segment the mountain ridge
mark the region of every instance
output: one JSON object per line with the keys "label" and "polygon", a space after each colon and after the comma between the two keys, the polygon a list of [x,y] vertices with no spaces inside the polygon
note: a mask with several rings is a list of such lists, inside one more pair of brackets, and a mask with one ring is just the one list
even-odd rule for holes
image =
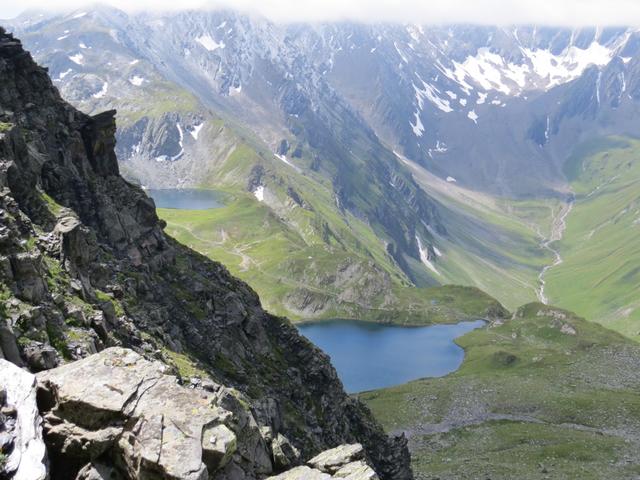
{"label": "mountain ridge", "polygon": [[359,439],[383,478],[412,478],[405,440],[388,438],[364,406],[347,396],[326,355],[305,340],[287,320],[264,312],[255,291],[229,274],[225,267],[180,245],[161,231],[166,224],[157,217],[153,202],[140,188],[121,178],[115,151],[115,123],[113,110],[89,117],[64,102],[43,68],[38,67],[18,40],[0,30],[0,98],[3,108],[0,121],[1,253],[2,357],[38,372],[85,357],[111,346],[124,346],[165,364],[185,381],[193,377],[220,387],[238,415],[231,424],[240,448],[217,474],[217,478],[258,478],[280,467],[274,466],[271,443],[278,432],[288,437],[305,459],[327,447]]}
{"label": "mountain ridge", "polygon": [[[329,279],[336,266],[330,257],[344,255],[348,270],[369,272],[377,288],[361,289],[354,273],[347,288],[358,293],[367,307],[378,308],[382,300],[371,292],[385,290],[389,282],[398,288],[459,284],[480,287],[511,309],[536,298],[540,272],[555,260],[543,243],[556,210],[570,192],[562,167],[581,143],[595,136],[638,135],[638,29],[631,28],[503,27],[336,23],[312,24],[279,24],[254,16],[228,11],[128,14],[104,7],[62,15],[25,16],[12,23],[52,72],[64,95],[87,112],[99,107],[121,109],[118,151],[125,175],[145,186],[214,188],[255,198],[255,204],[226,210],[243,218],[262,219],[263,205],[270,209],[268,234],[283,241],[296,260],[280,269],[246,224],[236,235],[223,236],[215,219],[198,227],[213,241],[203,245],[184,231],[191,227],[172,219],[171,231],[204,252],[229,257],[235,274],[251,281],[274,311],[297,317],[353,316],[349,306],[334,293],[343,287]],[[317,258],[322,280],[310,278],[299,265],[307,257]],[[390,302],[398,312],[406,311],[406,301],[394,292]],[[250,261],[241,265],[237,251]],[[272,289],[271,278],[284,285]],[[483,197],[478,205],[467,200]],[[514,280],[506,288],[503,278]]]}

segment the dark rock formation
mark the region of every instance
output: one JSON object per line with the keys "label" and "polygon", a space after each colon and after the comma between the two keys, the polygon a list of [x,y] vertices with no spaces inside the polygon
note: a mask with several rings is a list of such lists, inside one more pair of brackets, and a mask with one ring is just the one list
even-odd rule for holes
{"label": "dark rock formation", "polygon": [[[268,466],[247,451],[232,478],[256,478],[275,466],[297,461],[296,450],[303,461],[328,448],[347,443],[361,443],[382,479],[412,479],[405,438],[389,439],[365,407],[345,393],[327,357],[297,333],[287,320],[262,311],[257,295],[219,264],[189,250],[164,234],[152,200],[120,176],[114,151],[115,111],[89,117],[63,102],[47,75],[13,37],[0,29],[0,318],[0,344],[3,356],[17,364],[26,364],[33,370],[43,370],[100,352],[110,346],[125,346],[148,358],[171,365],[173,373],[201,388],[224,385],[241,393],[240,397],[228,394],[219,405],[228,411],[244,411],[248,418],[253,417],[261,434],[255,445],[267,445]],[[99,478],[97,472],[114,467],[106,462],[84,468],[84,457],[70,450],[65,460],[69,474],[84,478]],[[284,436],[293,448],[288,449],[278,435]],[[60,475],[54,462],[51,476]]]}

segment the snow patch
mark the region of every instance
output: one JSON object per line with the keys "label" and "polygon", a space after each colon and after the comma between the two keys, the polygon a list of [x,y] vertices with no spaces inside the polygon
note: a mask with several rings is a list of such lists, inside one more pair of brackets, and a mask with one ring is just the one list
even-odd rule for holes
{"label": "snow patch", "polygon": [[199,43],[208,51],[212,51],[225,48],[224,42],[218,42],[214,39],[208,34],[204,34],[195,39]]}
{"label": "snow patch", "polygon": [[422,84],[422,88],[420,88],[413,83],[412,84],[415,92],[415,96],[419,109],[422,111],[425,98],[435,105],[437,108],[446,113],[452,112],[453,110],[450,105],[449,100],[439,97],[440,91],[438,88],[427,83],[416,73]]}
{"label": "snow patch", "polygon": [[445,153],[448,149],[446,143],[438,141],[437,139],[436,144],[436,145],[434,149],[431,150],[438,153]]}
{"label": "snow patch", "polygon": [[200,132],[204,125],[204,121],[203,123],[201,123],[192,127],[192,128],[189,132],[194,139],[195,140],[197,140]]}
{"label": "snow patch", "polygon": [[134,76],[129,79],[129,81],[130,83],[135,86],[140,86],[144,83],[145,79],[144,78],[137,75]]}
{"label": "snow patch", "polygon": [[457,183],[457,181],[454,177],[450,176],[447,176],[446,179],[447,182],[452,183]]}
{"label": "snow patch", "polygon": [[415,238],[418,245],[420,259],[425,266],[430,270],[439,275],[440,274],[432,263],[429,259],[429,253],[427,248],[423,248],[423,246],[419,236],[416,234]]}
{"label": "snow patch", "polygon": [[462,107],[463,105],[463,107],[467,105],[467,99],[463,98],[460,98],[459,102]]}
{"label": "snow patch", "polygon": [[420,43],[420,34],[424,34],[420,26],[412,25],[410,25],[406,27],[407,32],[410,36],[416,43]]}
{"label": "snow patch", "polygon": [[549,115],[547,115],[546,120],[546,125],[544,135],[546,141],[550,140],[549,139],[550,127],[550,119]]}
{"label": "snow patch", "polygon": [[488,93],[478,92],[478,99],[476,102],[477,106],[478,105],[484,104],[488,96]]}
{"label": "snow patch", "polygon": [[102,98],[106,95],[108,88],[108,84],[109,83],[105,82],[102,87],[101,90],[92,95],[93,98],[98,99]]}
{"label": "snow patch", "polygon": [[453,81],[457,83],[467,95],[473,90],[473,87],[466,82],[462,76],[462,78],[449,68],[446,67],[438,60],[435,65],[438,70],[448,78]]}
{"label": "snow patch", "polygon": [[477,124],[477,119],[479,118],[475,111],[476,110],[472,110],[468,112],[467,117],[473,121]]}
{"label": "snow patch", "polygon": [[468,56],[463,63],[453,62],[455,68],[454,75],[458,83],[466,82],[467,77],[482,87],[485,91],[492,90],[497,90],[507,95],[511,94],[511,88],[502,81],[503,71],[507,78],[520,80],[524,81],[524,73],[528,70],[528,66],[518,66],[514,64],[506,64],[501,56],[491,52],[489,48],[483,47],[478,50],[475,56]]}
{"label": "snow patch", "polygon": [[184,139],[184,133],[180,124],[181,123],[176,123],[176,127],[179,133],[179,141],[180,151],[175,156],[171,157],[171,161],[174,161],[179,159],[184,153],[183,143]]}
{"label": "snow patch", "polygon": [[82,53],[78,53],[75,55],[67,57],[73,62],[79,65],[83,65],[84,59],[84,57]]}
{"label": "snow patch", "polygon": [[69,38],[69,34],[64,34],[66,35],[63,35],[57,38],[58,41],[60,41],[67,38],[68,36]]}
{"label": "snow patch", "polygon": [[555,55],[547,50],[521,48],[522,53],[531,61],[534,73],[546,80],[546,90],[579,77],[589,65],[603,66],[607,65],[613,57],[612,50],[594,41],[585,50],[572,45],[559,55]]}
{"label": "snow patch", "polygon": [[428,149],[428,154],[432,159],[433,157],[433,153],[444,153],[448,151],[448,148],[445,142],[440,142],[442,141],[438,140],[437,139],[435,147],[433,148]]}
{"label": "snow patch", "polygon": [[421,121],[420,116],[420,111],[418,110],[414,113],[415,121],[415,126],[410,120],[410,124],[414,134],[417,137],[422,137],[424,131],[424,127]]}
{"label": "snow patch", "polygon": [[58,77],[59,80],[61,80],[63,79],[73,71],[72,69],[68,69],[65,71],[60,73]]}
{"label": "snow patch", "polygon": [[136,59],[132,60],[130,63],[129,61],[129,65],[134,65],[138,64],[140,60],[139,59]]}
{"label": "snow patch", "polygon": [[84,42],[80,42],[79,44],[79,48],[82,49],[86,49],[88,48]]}
{"label": "snow patch", "polygon": [[395,49],[401,58],[404,63],[408,63],[408,59],[407,58],[401,51],[398,47],[395,41],[394,44]]}
{"label": "snow patch", "polygon": [[274,156],[286,164],[290,166],[299,172],[300,170],[287,159],[286,155],[284,155],[274,154]]}
{"label": "snow patch", "polygon": [[264,190],[265,192],[264,186],[261,185],[257,187],[256,188],[253,192],[254,195],[259,202],[263,202],[264,200]]}
{"label": "snow patch", "polygon": [[87,15],[87,12],[80,12],[72,17],[72,19],[78,19],[83,17]]}

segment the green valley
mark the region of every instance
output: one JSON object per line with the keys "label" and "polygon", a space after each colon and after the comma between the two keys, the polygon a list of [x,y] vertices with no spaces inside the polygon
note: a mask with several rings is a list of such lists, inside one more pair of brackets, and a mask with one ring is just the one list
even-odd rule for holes
{"label": "green valley", "polygon": [[539,272],[554,260],[549,252],[541,247],[542,240],[549,235],[553,218],[560,205],[559,200],[551,198],[536,198],[521,200],[499,197],[476,191],[440,179],[415,163],[403,158],[404,163],[408,166],[417,182],[439,203],[441,215],[447,222],[448,236],[436,236],[435,240],[442,255],[437,264],[441,275],[435,278],[444,283],[473,285],[492,295],[509,309],[514,309],[523,304],[536,300]]}
{"label": "green valley", "polygon": [[486,328],[470,332],[456,341],[465,349],[466,355],[462,368],[446,377],[416,381],[393,388],[360,394],[360,398],[365,401],[390,432],[405,432],[409,439],[415,474],[421,479],[489,478],[494,479],[573,479],[632,478],[640,473],[640,421],[640,399],[637,394],[640,384],[636,373],[640,367],[640,346],[635,342],[566,311],[534,303],[520,308],[511,320],[494,322]]}
{"label": "green valley", "polygon": [[[322,228],[314,230],[314,216],[302,210],[299,222],[306,220],[305,236],[281,218],[274,214],[272,210],[249,195],[237,193],[229,195],[229,202],[225,207],[208,210],[195,210],[159,209],[159,214],[167,223],[167,231],[182,243],[208,256],[224,263],[231,272],[249,283],[259,294],[265,307],[274,313],[285,314],[295,320],[315,318],[354,318],[416,325],[434,323],[446,323],[479,316],[502,317],[508,313],[498,302],[474,287],[413,287],[393,268],[381,247],[377,253],[383,261],[390,264],[389,271],[382,271],[366,246],[377,244],[374,240],[365,245],[345,229],[339,230],[341,237],[324,237]],[[367,233],[366,226],[360,225],[361,233]],[[355,218],[350,225],[357,225]]]}
{"label": "green valley", "polygon": [[640,243],[637,238],[640,231],[640,141],[628,138],[615,137],[595,139],[580,146],[566,164],[565,171],[575,195],[575,205],[566,220],[566,232],[557,246],[564,262],[548,271],[547,276],[547,290],[551,302],[574,311],[588,319],[595,321],[635,339],[640,339]]}

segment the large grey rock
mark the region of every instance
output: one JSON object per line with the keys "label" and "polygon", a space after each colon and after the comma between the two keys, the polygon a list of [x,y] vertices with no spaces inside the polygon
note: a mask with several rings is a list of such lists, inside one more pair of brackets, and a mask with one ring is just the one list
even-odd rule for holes
{"label": "large grey rock", "polygon": [[360,444],[354,444],[352,445],[342,445],[327,451],[321,453],[307,462],[307,465],[293,468],[276,476],[270,477],[266,480],[332,480],[336,479],[349,480],[380,480],[375,471],[369,466],[363,458],[365,456],[363,448]]}
{"label": "large grey rock", "polygon": [[164,374],[165,366],[161,363],[148,361],[133,351],[115,347],[78,361],[38,374],[38,382],[44,409],[46,438],[51,445],[52,459],[58,472],[63,471],[72,478],[83,467],[81,478],[97,478],[97,467],[92,470],[84,466],[107,453],[119,468],[119,474],[128,479],[153,478],[158,475],[168,479],[205,480],[227,464],[232,458],[238,447],[236,433],[232,430],[235,423],[232,413],[218,405],[216,394],[202,390],[189,389],[178,385],[175,377]]}
{"label": "large grey rock", "polygon": [[0,349],[1,357],[19,366],[23,366],[23,361],[20,355],[15,335],[11,327],[5,319],[0,319]]}
{"label": "large grey rock", "polygon": [[325,451],[314,457],[307,462],[310,466],[327,473],[334,473],[344,466],[355,461],[363,460],[365,456],[363,447],[359,444],[355,444],[351,445],[344,445]]}
{"label": "large grey rock", "polygon": [[266,480],[327,480],[331,479],[331,476],[327,474],[311,468],[307,466],[300,466],[283,473],[276,476],[270,477]]}
{"label": "large grey rock", "polygon": [[47,287],[42,274],[42,258],[39,253],[27,252],[21,252],[12,256],[10,260],[14,278],[18,289],[17,296],[22,299],[33,303],[40,302],[44,297],[47,292]]}
{"label": "large grey rock", "polygon": [[377,480],[379,478],[372,468],[363,461],[362,460],[350,463],[342,467],[334,474],[334,478],[343,478],[349,480]]}
{"label": "large grey rock", "polygon": [[0,358],[0,389],[4,389],[6,396],[4,400],[8,408],[13,414],[8,416],[0,426],[0,430],[8,437],[11,437],[12,448],[5,465],[4,472],[13,480],[43,480],[48,478],[47,467],[47,454],[42,435],[42,420],[38,411],[36,400],[36,380],[35,376],[11,363]]}
{"label": "large grey rock", "polygon": [[33,341],[23,347],[23,353],[27,363],[31,371],[40,371],[55,368],[59,363],[59,358],[56,350],[49,345]]}
{"label": "large grey rock", "polygon": [[277,434],[275,438],[272,440],[271,444],[274,462],[274,466],[279,469],[290,467],[299,463],[300,455],[299,451],[293,446],[285,436],[281,434]]}

